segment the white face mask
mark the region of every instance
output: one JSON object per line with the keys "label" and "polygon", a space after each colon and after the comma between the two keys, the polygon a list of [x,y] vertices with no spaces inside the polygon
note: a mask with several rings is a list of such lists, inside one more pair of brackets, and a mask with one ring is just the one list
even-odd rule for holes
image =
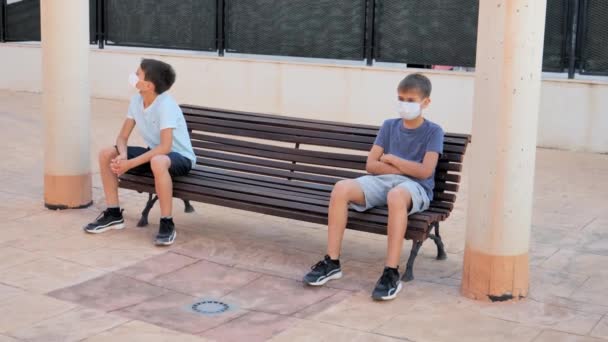
{"label": "white face mask", "polygon": [[139,77],[134,73],[133,73],[129,75],[128,80],[129,84],[134,88],[137,89],[137,85],[139,81]]}
{"label": "white face mask", "polygon": [[396,106],[397,113],[405,120],[413,120],[417,118],[417,117],[421,115],[421,107],[420,103],[412,102],[397,101]]}

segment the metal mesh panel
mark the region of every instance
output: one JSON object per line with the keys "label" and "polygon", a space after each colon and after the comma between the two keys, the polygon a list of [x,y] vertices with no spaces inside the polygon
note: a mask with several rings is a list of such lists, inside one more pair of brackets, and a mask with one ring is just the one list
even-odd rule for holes
{"label": "metal mesh panel", "polygon": [[564,70],[567,58],[566,53],[566,45],[569,21],[568,18],[568,4],[569,0],[547,0],[547,6],[544,44],[543,67],[543,71],[551,71],[560,72]]}
{"label": "metal mesh panel", "polygon": [[23,0],[11,3],[6,6],[6,29],[5,36],[7,41],[40,41],[40,0]]}
{"label": "metal mesh panel", "polygon": [[216,0],[106,0],[106,38],[108,44],[168,48],[200,50],[216,50],[216,33],[217,9]]}
{"label": "metal mesh panel", "polygon": [[585,11],[586,21],[584,25],[586,27],[582,41],[581,53],[582,55],[582,67],[583,73],[608,75],[608,1],[604,0],[587,0],[587,5]]}
{"label": "metal mesh panel", "polygon": [[357,60],[364,58],[365,0],[226,0],[226,16],[225,31],[227,52],[258,54]]}
{"label": "metal mesh panel", "polygon": [[376,0],[375,27],[374,37],[375,45],[375,56],[378,61],[391,62],[401,62],[411,64],[463,66],[474,66],[475,62],[478,13],[478,0],[462,0],[458,1],[450,0]]}

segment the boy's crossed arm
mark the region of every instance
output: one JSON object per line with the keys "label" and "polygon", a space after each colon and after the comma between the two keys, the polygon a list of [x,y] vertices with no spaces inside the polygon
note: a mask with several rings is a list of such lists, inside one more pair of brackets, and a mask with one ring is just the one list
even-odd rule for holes
{"label": "boy's crossed arm", "polygon": [[431,177],[437,165],[439,158],[439,153],[435,152],[428,152],[426,153],[422,163],[405,160],[390,154],[384,154],[384,149],[380,146],[374,145],[369,153],[366,166],[366,171],[374,175],[393,174],[405,175],[419,179],[426,179]]}

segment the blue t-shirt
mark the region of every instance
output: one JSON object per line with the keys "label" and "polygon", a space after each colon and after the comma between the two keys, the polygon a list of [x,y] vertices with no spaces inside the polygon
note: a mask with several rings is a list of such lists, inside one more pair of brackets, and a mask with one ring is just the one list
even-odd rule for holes
{"label": "blue t-shirt", "polygon": [[[403,159],[418,163],[422,163],[426,152],[436,152],[441,155],[443,152],[444,132],[440,126],[426,119],[422,125],[415,129],[409,129],[404,126],[402,118],[385,120],[378,134],[374,143],[384,149],[384,154],[391,154]],[[434,181],[435,171],[432,176],[426,179],[417,179],[411,178],[419,183],[426,191],[430,201],[433,199],[433,189],[435,185]]]}
{"label": "blue t-shirt", "polygon": [[160,144],[160,131],[167,128],[173,129],[173,135],[171,151],[176,152],[191,160],[193,167],[196,165],[196,157],[191,144],[186,122],[181,109],[174,99],[166,92],[164,92],[156,97],[154,101],[148,108],[144,109],[142,96],[139,94],[133,96],[128,109],[127,117],[135,120],[137,128],[148,147],[154,148]]}

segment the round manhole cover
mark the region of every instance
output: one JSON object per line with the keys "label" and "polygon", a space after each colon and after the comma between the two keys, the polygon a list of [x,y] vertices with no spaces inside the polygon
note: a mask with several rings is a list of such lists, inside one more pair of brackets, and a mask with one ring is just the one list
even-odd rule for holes
{"label": "round manhole cover", "polygon": [[198,313],[208,315],[213,315],[220,314],[226,312],[230,308],[229,305],[219,301],[207,300],[208,301],[203,301],[196,303],[192,305],[192,310]]}

